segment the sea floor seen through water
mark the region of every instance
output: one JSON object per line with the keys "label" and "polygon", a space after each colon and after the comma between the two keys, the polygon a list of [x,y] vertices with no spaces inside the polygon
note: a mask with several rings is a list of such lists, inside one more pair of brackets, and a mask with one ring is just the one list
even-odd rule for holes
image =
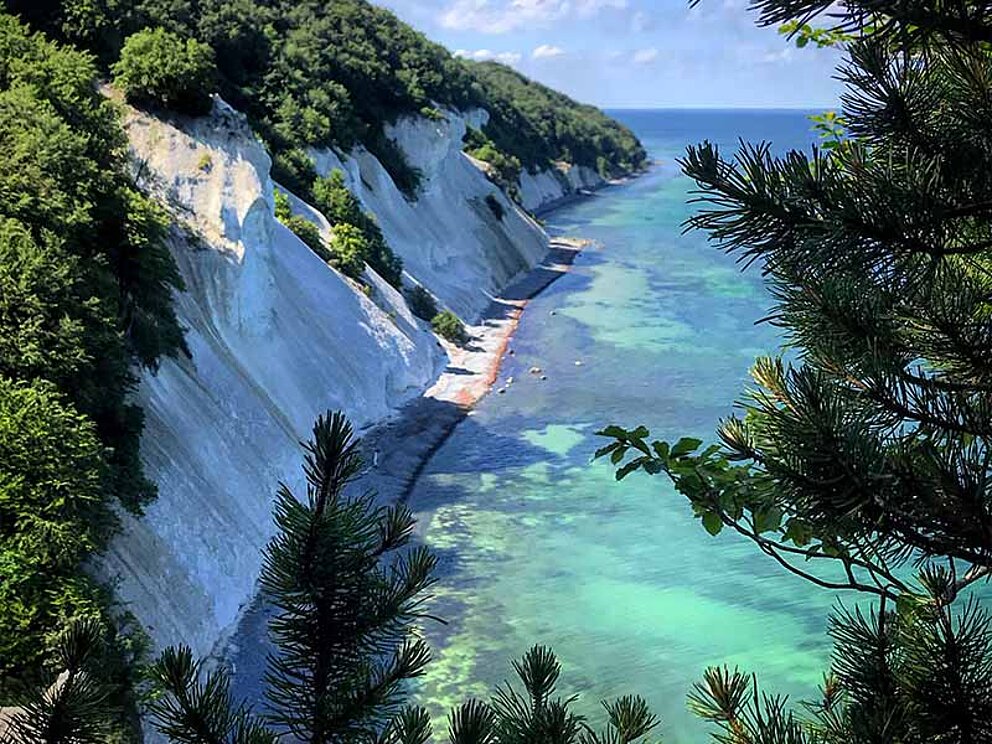
{"label": "sea floor seen through water", "polygon": [[[488,396],[431,460],[411,497],[425,540],[440,556],[440,577],[434,611],[449,623],[426,628],[437,658],[416,693],[442,723],[447,708],[471,696],[487,697],[512,671],[509,663],[536,642],[552,646],[564,665],[561,693],[582,695],[578,710],[600,720],[599,699],[634,692],[644,695],[664,721],[659,732],[668,744],[704,741],[706,728],[686,710],[686,694],[708,665],[726,664],[757,672],[765,689],[799,700],[813,697],[829,657],[826,618],[837,597],[785,573],[751,545],[728,534],[710,538],[666,480],[637,475],[618,485],[609,464],[590,461],[600,443],[593,433],[607,424],[647,425],[655,436],[671,440],[688,434],[711,440],[719,419],[729,414],[745,385],[754,357],[778,350],[775,329],[757,323],[771,304],[757,272],[747,273],[698,233],[683,235],[681,226],[693,207],[686,203],[692,185],[674,163],[688,145],[708,138],[730,152],[739,140],[769,140],[777,151],[808,145],[812,135],[804,112],[663,112],[611,112],[633,128],[659,163],[645,176],[554,213],[548,220],[552,232],[591,238],[599,244],[579,257],[573,271],[529,304],[500,377],[514,379],[506,394]],[[547,381],[528,372],[539,366]]]}

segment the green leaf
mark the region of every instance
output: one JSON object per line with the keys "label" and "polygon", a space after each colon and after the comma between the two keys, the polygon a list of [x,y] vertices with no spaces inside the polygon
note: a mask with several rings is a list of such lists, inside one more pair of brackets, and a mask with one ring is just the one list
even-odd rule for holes
{"label": "green leaf", "polygon": [[778,530],[781,524],[783,514],[781,510],[775,507],[760,510],[754,513],[754,523],[755,529],[759,534],[772,531]]}
{"label": "green leaf", "polygon": [[630,440],[630,444],[637,449],[642,452],[645,456],[651,457],[651,451],[647,445],[642,438],[636,438],[632,437]]}
{"label": "green leaf", "polygon": [[702,440],[696,438],[682,437],[671,450],[671,457],[676,458],[682,457],[696,450],[702,445]]}
{"label": "green leaf", "polygon": [[616,449],[611,456],[611,462],[615,465],[620,463],[624,456],[626,452],[626,448],[622,446],[618,445]]}
{"label": "green leaf", "polygon": [[601,448],[597,449],[594,455],[594,459],[599,459],[603,457],[612,452],[621,446],[619,442],[615,442]]}
{"label": "green leaf", "polygon": [[621,481],[629,475],[639,469],[644,464],[644,458],[638,458],[628,463],[618,470],[616,474],[616,480]]}
{"label": "green leaf", "polygon": [[659,441],[653,442],[653,448],[659,460],[668,461],[670,448],[668,442]]}
{"label": "green leaf", "polygon": [[704,514],[702,518],[702,523],[707,532],[712,536],[716,536],[722,531],[724,524],[719,514],[711,511]]}
{"label": "green leaf", "polygon": [[601,436],[623,440],[626,440],[627,436],[627,431],[621,427],[615,425],[611,425],[596,433],[597,436]]}

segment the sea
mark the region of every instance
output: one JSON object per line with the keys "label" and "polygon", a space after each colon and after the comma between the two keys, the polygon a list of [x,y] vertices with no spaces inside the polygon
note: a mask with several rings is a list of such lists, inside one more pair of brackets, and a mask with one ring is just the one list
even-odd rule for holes
{"label": "sea", "polygon": [[775,152],[808,148],[814,138],[807,112],[791,110],[611,111],[640,137],[655,163],[645,175],[558,210],[546,219],[550,232],[594,240],[568,274],[531,302],[513,339],[497,385],[508,391],[486,397],[428,463],[411,496],[423,539],[438,553],[440,567],[432,611],[447,622],[424,625],[436,659],[415,693],[429,707],[443,732],[445,711],[469,697],[489,698],[497,684],[513,677],[511,662],[536,643],[552,647],[562,663],[561,695],[579,695],[575,710],[601,722],[600,701],[633,692],[645,697],[662,722],[656,732],[669,744],[706,741],[707,727],[687,710],[687,695],[708,666],[723,665],[753,672],[764,690],[798,701],[814,698],[829,660],[828,613],[842,598],[789,575],[750,544],[729,534],[710,537],[666,478],[637,475],[617,484],[612,467],[591,457],[603,442],[594,433],[608,424],[645,425],[660,439],[694,436],[711,442],[720,419],[732,413],[748,383],[748,370],[757,356],[779,352],[777,330],[762,322],[772,303],[757,269],[747,271],[698,232],[684,232],[694,186],[677,165],[687,146],[707,139],[732,156],[741,141],[768,141]]}

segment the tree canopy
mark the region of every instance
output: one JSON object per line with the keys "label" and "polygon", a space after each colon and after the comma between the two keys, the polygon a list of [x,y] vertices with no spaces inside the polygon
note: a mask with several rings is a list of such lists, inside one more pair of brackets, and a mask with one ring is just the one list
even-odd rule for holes
{"label": "tree canopy", "polygon": [[101,624],[107,639],[98,668],[111,689],[109,707],[117,712],[127,680],[119,653],[118,622],[105,590],[85,573],[84,563],[102,551],[117,525],[116,506],[138,513],[155,495],[155,486],[143,476],[138,453],[143,414],[126,397],[135,384],[134,364],[154,367],[162,356],[184,351],[183,332],[172,308],[172,294],[183,285],[165,244],[166,224],[162,211],[136,189],[128,172],[124,137],[115,108],[96,88],[97,69],[90,55],[53,44],[5,14],[0,14],[0,207],[0,587],[0,700],[5,699],[21,684],[41,678],[65,623],[79,619]]}
{"label": "tree canopy", "polygon": [[378,156],[399,187],[413,196],[419,179],[392,142],[383,135],[383,125],[410,114],[436,115],[436,105],[463,110],[483,106],[494,115],[486,131],[502,151],[535,169],[561,160],[596,168],[605,175],[622,175],[640,166],[646,157],[635,135],[594,108],[581,105],[504,67],[461,60],[402,22],[389,11],[362,0],[336,0],[332,2],[274,0],[100,0],[90,3],[30,3],[7,0],[8,9],[55,36],[95,52],[107,67],[118,61],[126,37],[154,27],[212,47],[218,67],[217,89],[229,103],[246,113],[274,152],[276,175],[285,186],[305,195],[312,180],[306,148],[334,146],[346,150],[361,142]]}

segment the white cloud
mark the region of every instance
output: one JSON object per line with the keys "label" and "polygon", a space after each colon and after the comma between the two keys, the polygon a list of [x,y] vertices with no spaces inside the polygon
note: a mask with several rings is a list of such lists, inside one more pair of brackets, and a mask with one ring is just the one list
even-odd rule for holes
{"label": "white cloud", "polygon": [[760,58],[761,62],[769,64],[776,64],[788,62],[792,59],[794,50],[793,47],[789,46],[777,51],[769,51],[764,53]]}
{"label": "white cloud", "polygon": [[659,50],[656,48],[647,48],[636,51],[631,59],[635,64],[646,65],[650,64],[656,61],[660,54]]}
{"label": "white cloud", "polygon": [[535,59],[548,59],[560,57],[564,55],[565,51],[561,48],[557,46],[546,44],[542,44],[534,49],[531,56]]}
{"label": "white cloud", "polygon": [[643,33],[650,30],[654,27],[654,22],[652,17],[644,11],[636,11],[631,19],[631,30],[635,33]]}
{"label": "white cloud", "polygon": [[629,0],[453,0],[440,16],[439,21],[446,28],[496,34],[573,18],[589,19],[608,9],[627,10]]}
{"label": "white cloud", "polygon": [[454,56],[477,61],[497,61],[507,65],[514,65],[520,62],[522,58],[522,54],[513,52],[495,52],[489,49],[469,50],[459,49],[454,52]]}

